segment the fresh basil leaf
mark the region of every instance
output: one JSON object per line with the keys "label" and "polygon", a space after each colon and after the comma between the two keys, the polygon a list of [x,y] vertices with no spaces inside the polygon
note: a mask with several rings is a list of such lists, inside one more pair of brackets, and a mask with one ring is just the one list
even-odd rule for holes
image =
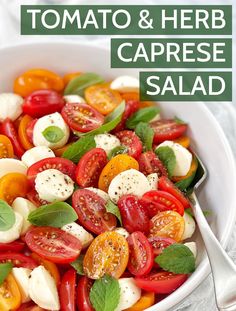
{"label": "fresh basil leaf", "polygon": [[66,149],[62,156],[62,157],[70,160],[77,164],[82,156],[87,152],[92,149],[96,147],[96,142],[95,144],[94,136],[89,136],[85,137],[82,137]]}
{"label": "fresh basil leaf", "polygon": [[12,263],[1,263],[0,266],[0,285],[3,284],[4,281],[8,275],[11,271],[13,267]]}
{"label": "fresh basil leaf", "polygon": [[[205,217],[208,217],[212,215],[212,211],[210,210],[203,210],[202,212]],[[194,216],[193,212],[191,208],[187,208],[186,210],[185,208],[185,212],[190,216],[194,218]]]}
{"label": "fresh basil leaf", "polygon": [[76,270],[77,274],[81,275],[85,275],[84,271],[83,270],[83,264],[84,256],[82,253],[76,260],[69,264]]}
{"label": "fresh basil leaf", "polygon": [[195,176],[196,172],[195,171],[192,175],[186,178],[175,183],[175,186],[178,187],[181,191],[185,191],[191,184]]}
{"label": "fresh basil leaf", "polygon": [[188,208],[184,210],[189,216],[194,217],[194,216],[193,212],[191,208]]}
{"label": "fresh basil leaf", "polygon": [[10,229],[15,223],[15,214],[13,210],[5,201],[1,200],[0,201],[0,231],[6,231]]}
{"label": "fresh basil leaf", "polygon": [[43,135],[47,141],[52,143],[56,143],[62,139],[65,135],[65,134],[62,130],[62,129],[56,126],[48,126],[42,133]]}
{"label": "fresh basil leaf", "polygon": [[68,204],[64,202],[55,202],[57,203],[47,204],[49,205],[44,205],[31,212],[28,217],[28,221],[34,225],[39,226],[46,226],[57,227],[61,228],[61,227],[78,219],[77,215],[74,209]]}
{"label": "fresh basil leaf", "polygon": [[104,81],[102,77],[95,73],[84,73],[86,74],[82,74],[74,78],[69,82],[64,91],[64,95],[76,94],[77,95],[83,96],[84,94],[84,90],[90,86],[92,86],[92,85],[104,82]]}
{"label": "fresh basil leaf", "polygon": [[122,146],[118,146],[114,148],[109,152],[108,157],[109,160],[119,154],[124,154],[128,152],[128,148],[124,146],[120,145]]}
{"label": "fresh basil leaf", "polygon": [[148,123],[141,122],[136,126],[135,131],[136,135],[139,137],[143,144],[143,151],[147,151],[152,150],[152,146],[154,134],[154,130],[150,127]]}
{"label": "fresh basil leaf", "polygon": [[128,129],[133,129],[141,122],[146,122],[146,123],[152,120],[160,111],[160,110],[158,107],[154,106],[150,107],[147,107],[139,110],[132,115],[126,122],[126,127],[130,128]]}
{"label": "fresh basil leaf", "polygon": [[176,157],[173,150],[168,146],[163,146],[161,147],[157,147],[155,151],[156,154],[161,161],[162,161],[168,172],[169,177],[171,178],[173,175],[174,170],[176,165]]}
{"label": "fresh basil leaf", "polygon": [[122,225],[122,220],[119,208],[110,200],[106,203],[105,207],[107,212],[108,212],[116,216],[118,219],[121,225]]}
{"label": "fresh basil leaf", "polygon": [[93,306],[96,311],[114,311],[118,305],[120,297],[120,291],[119,282],[114,278],[110,276],[104,276],[104,277],[95,281],[91,289],[90,294],[90,300]]}
{"label": "fresh basil leaf", "polygon": [[174,117],[174,121],[178,124],[188,124],[186,122],[176,116]]}
{"label": "fresh basil leaf", "polygon": [[182,244],[177,244],[177,243],[169,246],[164,249],[160,255],[155,258],[155,262],[159,264],[159,265],[163,270],[171,272],[177,274],[187,274],[192,273],[195,269],[195,259],[193,254],[190,249],[186,246]]}

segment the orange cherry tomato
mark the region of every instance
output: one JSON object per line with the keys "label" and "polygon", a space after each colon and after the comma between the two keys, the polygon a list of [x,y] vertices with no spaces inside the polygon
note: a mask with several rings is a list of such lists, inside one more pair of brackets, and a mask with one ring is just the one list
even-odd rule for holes
{"label": "orange cherry tomato", "polygon": [[60,283],[60,274],[58,269],[56,265],[52,262],[48,260],[44,259],[35,253],[32,253],[31,256],[37,263],[45,267],[45,268],[51,275],[54,279],[56,283],[57,287]]}
{"label": "orange cherry tomato", "polygon": [[126,102],[130,100],[138,101],[139,109],[141,109],[147,107],[156,105],[155,104],[155,102],[145,101],[140,101],[140,97],[138,92],[129,92],[127,93],[122,93],[121,95],[122,97]]}
{"label": "orange cherry tomato", "polygon": [[186,136],[182,136],[174,140],[174,142],[179,144],[186,148],[188,148],[190,145],[190,138]]}
{"label": "orange cherry tomato", "polygon": [[4,135],[0,135],[0,158],[10,158],[14,157],[14,153],[12,144],[9,138],[8,137]]}
{"label": "orange cherry tomato", "polygon": [[5,175],[0,179],[0,199],[5,200],[7,203],[11,205],[15,198],[18,197],[25,197],[29,189],[27,177],[25,175],[18,173],[9,173]]}
{"label": "orange cherry tomato", "polygon": [[21,303],[21,296],[20,291],[16,282],[16,281],[11,273],[10,273],[4,281],[0,286],[0,310],[4,311],[17,310],[19,307]]}
{"label": "orange cherry tomato", "polygon": [[196,158],[197,157],[193,157],[193,158],[190,168],[188,172],[185,176],[174,176],[170,179],[175,182],[179,182],[180,181],[188,178],[194,174],[195,174],[198,167],[198,162]]}
{"label": "orange cherry tomato", "polygon": [[73,78],[74,78],[82,74],[80,73],[82,72],[71,72],[73,73],[68,73],[64,75],[63,79],[65,87]]}
{"label": "orange cherry tomato", "polygon": [[25,97],[32,93],[33,91],[45,89],[50,89],[54,90],[58,92],[62,91],[64,87],[64,84],[63,80],[60,76],[53,72],[48,70],[42,69],[32,69],[27,71],[15,79],[14,84],[14,92],[24,97]]}
{"label": "orange cherry tomato", "polygon": [[117,91],[110,89],[107,83],[103,84],[98,84],[88,87],[85,91],[85,98],[87,103],[101,113],[101,114],[106,115],[110,113],[122,102],[122,98],[120,94]]}
{"label": "orange cherry tomato", "polygon": [[106,192],[108,191],[108,188],[113,178],[120,173],[126,170],[133,169],[139,170],[139,165],[137,161],[132,157],[126,154],[120,154],[111,159],[103,169],[100,175],[98,185],[99,189],[100,189]]}
{"label": "orange cherry tomato", "polygon": [[62,155],[69,146],[73,144],[71,143],[69,143],[64,146],[60,148],[56,149],[53,150],[53,151],[56,156],[57,157],[61,157]]}
{"label": "orange cherry tomato", "polygon": [[23,115],[25,116],[21,119],[18,130],[18,134],[21,145],[23,146],[25,150],[28,150],[34,147],[32,143],[29,140],[27,133],[27,128],[29,124],[33,121],[33,117],[32,119],[29,115]]}
{"label": "orange cherry tomato", "polygon": [[183,232],[184,234],[185,225],[184,218],[178,213],[174,211],[163,211],[165,212],[160,212],[151,219],[150,224],[150,237],[156,236],[161,237],[171,238],[178,242],[182,240]]}
{"label": "orange cherry tomato", "polygon": [[101,277],[106,274],[110,275],[118,279],[124,272],[127,266],[129,257],[129,249],[128,244],[126,240],[123,236],[116,232],[112,231],[108,231],[103,233],[96,237],[89,247],[86,253],[83,261],[83,265],[84,271],[87,276],[92,279],[97,279]]}
{"label": "orange cherry tomato", "polygon": [[127,309],[124,310],[126,311],[142,311],[151,306],[155,303],[155,294],[152,292],[143,292],[141,298],[131,307]]}
{"label": "orange cherry tomato", "polygon": [[23,114],[22,114],[13,122],[14,124],[15,129],[18,131],[19,126],[21,121],[23,117]]}

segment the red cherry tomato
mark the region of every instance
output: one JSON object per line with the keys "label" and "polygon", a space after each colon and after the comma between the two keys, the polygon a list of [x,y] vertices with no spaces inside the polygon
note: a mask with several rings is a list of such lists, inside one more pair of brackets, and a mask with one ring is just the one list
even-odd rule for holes
{"label": "red cherry tomato", "polygon": [[82,247],[80,240],[60,229],[51,227],[45,227],[36,227],[28,231],[25,236],[25,241],[28,247],[34,252],[44,258],[55,263],[69,263],[75,260],[79,255],[81,251]]}
{"label": "red cherry tomato", "polygon": [[[153,236],[154,237],[149,237],[148,240],[149,242],[152,246],[154,254],[154,258],[155,258],[161,254],[164,249],[172,244],[176,243],[176,241],[170,238],[161,237]],[[155,261],[154,263],[154,267],[159,268],[159,266]]]}
{"label": "red cherry tomato", "polygon": [[38,173],[48,169],[56,169],[67,175],[73,179],[74,181],[75,179],[75,175],[76,165],[71,161],[67,159],[56,157],[53,157],[49,158],[43,159],[35,163],[28,168],[27,174],[29,181],[32,186],[34,186],[35,179]]}
{"label": "red cherry tomato", "polygon": [[130,252],[128,265],[128,269],[133,275],[138,276],[142,276],[148,274],[151,270],[153,266],[154,260],[154,256],[152,247],[145,235],[141,232],[136,231],[138,232],[133,232],[127,239],[127,240],[129,247]]}
{"label": "red cherry tomato", "polygon": [[172,292],[182,285],[187,279],[188,276],[185,274],[174,274],[170,272],[158,272],[158,273],[147,275],[149,276],[141,277],[136,277],[135,280],[136,285],[142,289],[146,291],[150,291],[159,294],[168,294]]}
{"label": "red cherry tomato", "polygon": [[125,124],[127,119],[134,113],[139,109],[139,101],[135,100],[129,100],[127,101],[126,102],[125,109],[123,114],[122,117],[121,121],[112,132],[116,133],[125,129]]}
{"label": "red cherry tomato", "polygon": [[43,309],[35,304],[31,301],[26,303],[25,303],[20,306],[21,307],[16,310],[18,311],[45,311],[45,309]]}
{"label": "red cherry tomato", "polygon": [[155,121],[151,123],[150,124],[154,131],[154,143],[160,143],[166,140],[172,140],[176,139],[184,134],[187,129],[187,124],[180,124],[176,122],[177,121],[171,119],[165,120],[161,120]]}
{"label": "red cherry tomato", "polygon": [[126,230],[131,233],[136,231],[140,231],[144,233],[148,233],[149,231],[149,220],[148,213],[146,209],[141,203],[137,196],[129,194],[121,197],[118,202],[118,206],[121,214],[123,225]]}
{"label": "red cherry tomato", "polygon": [[184,207],[181,202],[174,197],[174,196],[167,192],[163,191],[155,190],[151,190],[144,194],[141,200],[143,204],[146,208],[148,211],[150,217],[152,217],[156,215],[156,214],[161,211],[172,210],[178,212],[182,217],[184,213]]}
{"label": "red cherry tomato", "polygon": [[10,262],[16,267],[21,267],[26,268],[33,269],[38,266],[36,262],[30,257],[25,255],[13,252],[8,252],[4,253],[0,253],[0,263],[9,262]]}
{"label": "red cherry tomato", "polygon": [[76,311],[75,298],[76,300],[76,272],[74,269],[70,269],[63,275],[60,286],[59,290],[61,311]]}
{"label": "red cherry tomato", "polygon": [[78,189],[73,193],[72,200],[72,204],[78,216],[79,222],[88,230],[98,235],[106,231],[110,231],[116,227],[116,217],[110,213],[106,213],[105,204],[106,204],[105,200],[93,192],[87,189]]}
{"label": "red cherry tomato", "polygon": [[19,158],[23,155],[25,151],[21,144],[20,144],[18,135],[14,126],[13,122],[8,118],[6,119],[5,119],[1,126],[1,133],[9,138],[12,144],[14,150],[14,154]]}
{"label": "red cherry tomato", "polygon": [[32,93],[26,97],[22,107],[25,114],[29,115],[34,118],[38,118],[55,112],[60,112],[62,109],[65,103],[65,101],[61,95],[55,91],[51,90],[37,90]]}
{"label": "red cherry tomato", "polygon": [[142,173],[146,175],[146,176],[153,173],[157,173],[159,178],[161,175],[167,176],[167,172],[166,169],[163,164],[156,155],[153,151],[148,151],[146,152],[141,154],[138,160],[139,165],[139,169]]}
{"label": "red cherry tomato", "polygon": [[35,189],[30,190],[27,194],[26,197],[26,198],[34,204],[35,206],[40,207],[40,206],[48,204],[49,202],[46,201],[41,199]]}
{"label": "red cherry tomato", "polygon": [[158,189],[165,191],[171,194],[172,195],[181,202],[185,209],[190,207],[190,202],[188,199],[167,177],[163,176],[158,180]]}
{"label": "red cherry tomato", "polygon": [[94,311],[94,308],[93,308],[89,298],[90,290],[92,286],[93,282],[93,281],[85,276],[83,276],[79,279],[77,287],[77,306],[79,311]]}
{"label": "red cherry tomato", "polygon": [[34,127],[38,119],[33,119],[27,126],[26,130],[26,134],[30,143],[33,144],[33,133]]}
{"label": "red cherry tomato", "polygon": [[107,163],[107,157],[106,153],[103,149],[99,148],[93,148],[82,156],[77,166],[75,174],[78,185],[82,187],[97,187],[98,185],[98,180],[102,170]]}
{"label": "red cherry tomato", "polygon": [[20,252],[22,249],[23,251],[24,246],[25,246],[24,242],[23,242],[19,240],[9,243],[0,243],[0,252],[9,252],[7,251]]}
{"label": "red cherry tomato", "polygon": [[104,120],[104,116],[96,110],[90,106],[86,104],[78,103],[67,103],[62,110],[61,114],[65,121],[71,129],[76,131],[83,132],[87,132],[95,129],[99,127],[103,124]]}
{"label": "red cherry tomato", "polygon": [[138,136],[135,133],[135,132],[127,130],[123,130],[125,131],[118,132],[116,135],[119,139],[122,145],[128,148],[128,154],[134,158],[137,159],[141,155],[142,151],[142,143]]}

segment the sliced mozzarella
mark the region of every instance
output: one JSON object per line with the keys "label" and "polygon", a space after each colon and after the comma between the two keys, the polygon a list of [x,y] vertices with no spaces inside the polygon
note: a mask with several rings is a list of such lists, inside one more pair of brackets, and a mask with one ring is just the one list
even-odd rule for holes
{"label": "sliced mozzarella", "polygon": [[115,232],[120,234],[121,235],[125,238],[128,238],[129,234],[129,233],[126,229],[122,227],[117,227],[119,228],[114,229]]}
{"label": "sliced mozzarella", "polygon": [[104,191],[100,189],[91,187],[87,187],[89,188],[85,188],[95,193],[102,198],[107,202],[109,199],[109,195]]}
{"label": "sliced mozzarella", "polygon": [[185,176],[188,172],[190,168],[192,160],[192,154],[185,148],[179,144],[172,141],[166,141],[158,145],[157,149],[161,147],[167,146],[171,148],[173,151],[175,155],[176,159],[176,165],[174,169],[173,174],[175,176]]}
{"label": "sliced mozzarella", "polygon": [[149,174],[147,177],[149,184],[151,188],[151,190],[157,190],[158,186],[158,174],[156,173],[151,173],[153,174]]}
{"label": "sliced mozzarella", "polygon": [[26,199],[21,197],[18,197],[13,201],[12,206],[15,212],[19,213],[23,218],[23,223],[21,231],[21,235],[24,235],[31,225],[32,224],[28,221],[28,217],[29,213],[36,209],[36,207],[33,203]]}
{"label": "sliced mozzarella", "polygon": [[96,147],[104,149],[107,154],[109,154],[110,151],[116,147],[120,146],[120,141],[115,135],[109,134],[97,134],[99,135],[95,135],[94,140],[95,138]]}
{"label": "sliced mozzarella", "polygon": [[60,310],[60,306],[58,294],[56,284],[53,278],[47,270],[42,266],[39,266],[33,270],[30,275],[29,286],[29,294],[31,299],[40,307],[49,310]]}
{"label": "sliced mozzarella", "polygon": [[[60,113],[57,112],[52,114],[39,118],[34,127],[33,132],[33,142],[35,146],[46,146],[52,149],[54,149],[62,147],[66,144],[69,138],[70,132],[68,125],[65,122]],[[51,127],[49,126],[54,126],[58,127],[63,131],[64,135],[62,139],[55,143],[50,142],[44,137],[43,133],[46,128]]]}
{"label": "sliced mozzarella", "polygon": [[81,226],[78,224],[74,222],[67,224],[62,227],[61,229],[66,232],[74,236],[80,240],[83,248],[87,248],[91,243],[93,240],[93,236],[88,232]]}
{"label": "sliced mozzarella", "polygon": [[35,181],[35,188],[39,195],[40,199],[45,200],[49,202],[58,201],[64,201],[69,198],[72,194],[74,189],[74,183],[70,177],[55,169],[49,169],[44,171],[37,174]]}
{"label": "sliced mozzarella", "polygon": [[135,283],[133,278],[122,278],[118,280],[120,288],[120,299],[117,308],[116,307],[115,311],[121,311],[131,307],[132,306],[141,298],[141,289],[137,287]]}
{"label": "sliced mozzarella", "polygon": [[9,243],[14,241],[20,237],[21,230],[23,225],[23,218],[19,213],[15,212],[15,222],[14,224],[9,230],[5,231],[0,231],[0,243]]}
{"label": "sliced mozzarella", "polygon": [[64,96],[65,101],[68,103],[86,103],[85,99],[82,97],[78,95],[72,94],[70,95],[68,95]]}
{"label": "sliced mozzarella", "polygon": [[6,158],[2,158],[1,160],[0,158],[0,178],[5,175],[9,173],[18,173],[25,174],[26,176],[27,171],[27,167],[22,161],[15,159]]}
{"label": "sliced mozzarella", "polygon": [[197,250],[196,243],[194,242],[187,242],[189,243],[184,243],[185,247],[186,246],[190,249],[196,259],[197,255]]}
{"label": "sliced mozzarella", "polygon": [[26,151],[23,155],[21,159],[24,164],[28,167],[37,162],[43,159],[51,157],[55,157],[55,155],[53,151],[49,148],[45,146],[38,146],[36,147],[35,147]]}
{"label": "sliced mozzarella", "polygon": [[183,240],[187,239],[192,237],[193,233],[195,232],[196,226],[195,222],[192,216],[191,216],[187,213],[185,212],[183,217],[185,222],[185,228],[184,233],[182,239]]}
{"label": "sliced mozzarella", "polygon": [[23,98],[20,96],[16,94],[12,93],[3,93],[1,94],[0,95],[0,108],[1,106],[0,113],[0,122],[3,122],[6,118],[10,118],[13,122],[14,121],[21,115],[22,111]]}
{"label": "sliced mozzarella", "polygon": [[130,169],[122,172],[116,176],[114,178],[111,182],[108,191],[108,193],[110,197],[113,202],[117,203],[120,197],[126,194],[132,194],[136,195],[140,197],[146,192],[151,190],[148,180],[144,174],[134,169]]}
{"label": "sliced mozzarella", "polygon": [[130,76],[120,76],[113,80],[110,86],[111,89],[116,90],[123,93],[128,92],[138,91],[139,89],[139,81],[137,78]]}
{"label": "sliced mozzarella", "polygon": [[15,267],[12,269],[12,273],[18,285],[19,289],[21,293],[21,297],[22,303],[24,303],[30,301],[31,299],[29,295],[29,277],[32,271],[32,270],[25,268],[20,268]]}

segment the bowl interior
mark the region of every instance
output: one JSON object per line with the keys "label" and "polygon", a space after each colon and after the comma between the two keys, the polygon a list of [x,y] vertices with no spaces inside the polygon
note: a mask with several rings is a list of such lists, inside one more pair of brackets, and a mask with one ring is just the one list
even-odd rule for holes
{"label": "bowl interior", "polygon": [[[178,116],[189,123],[190,127],[189,132],[194,148],[206,166],[209,176],[207,180],[199,192],[199,199],[203,209],[212,210],[213,214],[210,219],[210,223],[215,233],[224,246],[226,244],[231,232],[235,217],[235,210],[234,206],[235,199],[235,195],[232,190],[236,188],[235,181],[235,172],[233,156],[223,133],[212,115],[208,110],[203,103],[197,103],[165,102],[160,104],[163,116],[168,117]],[[61,74],[74,71],[95,72],[99,73],[107,79],[111,79],[119,75],[126,74],[138,76],[138,70],[134,69],[110,69],[110,53],[106,50],[92,46],[61,42],[62,43],[44,43],[23,45],[7,48],[0,50],[0,66],[1,70],[0,79],[0,92],[12,91],[13,79],[18,75],[28,69],[40,67],[46,68],[57,72]],[[201,238],[197,232],[194,238],[197,242],[198,254],[198,266],[196,270],[184,285],[175,292],[155,306],[147,310],[167,310],[175,305],[190,294],[193,289],[197,287],[200,283],[207,275],[209,271],[208,263]]]}

